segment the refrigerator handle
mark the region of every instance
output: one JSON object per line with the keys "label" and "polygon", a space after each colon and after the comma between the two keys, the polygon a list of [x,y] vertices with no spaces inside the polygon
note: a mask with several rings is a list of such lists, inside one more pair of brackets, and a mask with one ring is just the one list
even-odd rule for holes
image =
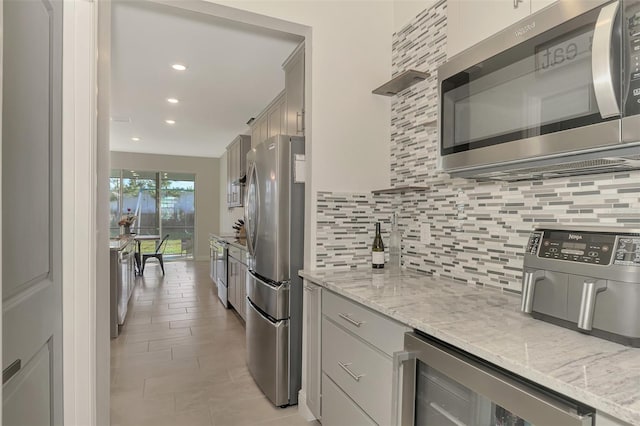
{"label": "refrigerator handle", "polygon": [[[247,195],[245,205],[245,215],[246,233],[247,247],[251,256],[255,256],[255,242],[253,239],[253,231],[254,229],[257,236],[257,228],[259,221],[259,202],[259,194],[257,182],[257,178],[253,178],[257,172],[255,169],[255,163],[251,162],[249,165],[247,187]],[[254,209],[257,213],[257,218],[249,218],[250,210],[250,205],[255,203]],[[255,191],[255,197],[252,201],[249,196],[249,192],[253,184]]]}

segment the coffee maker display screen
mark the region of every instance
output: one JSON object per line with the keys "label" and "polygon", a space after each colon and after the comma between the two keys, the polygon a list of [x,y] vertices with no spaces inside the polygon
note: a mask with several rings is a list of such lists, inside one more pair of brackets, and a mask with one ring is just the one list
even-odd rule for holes
{"label": "coffee maker display screen", "polygon": [[603,233],[546,230],[544,233],[538,256],[542,258],[555,259],[576,262],[605,265],[609,265],[615,248],[616,235]]}

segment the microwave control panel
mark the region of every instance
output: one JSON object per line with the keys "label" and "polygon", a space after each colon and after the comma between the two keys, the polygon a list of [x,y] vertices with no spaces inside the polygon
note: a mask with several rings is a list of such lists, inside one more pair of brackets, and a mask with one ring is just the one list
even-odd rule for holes
{"label": "microwave control panel", "polygon": [[629,82],[629,86],[626,97],[625,108],[625,116],[640,114],[640,2],[629,2],[624,14],[626,23],[623,27],[623,31],[627,32],[623,35],[624,43],[628,46],[626,59],[628,63],[626,67],[629,77],[627,78]]}

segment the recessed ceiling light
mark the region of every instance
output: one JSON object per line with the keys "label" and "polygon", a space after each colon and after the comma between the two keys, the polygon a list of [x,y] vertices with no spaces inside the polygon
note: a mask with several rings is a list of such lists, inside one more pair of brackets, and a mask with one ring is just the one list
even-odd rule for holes
{"label": "recessed ceiling light", "polygon": [[170,104],[175,104],[179,103],[179,100],[175,98],[167,98],[167,102],[172,103]]}
{"label": "recessed ceiling light", "polygon": [[172,125],[175,124],[175,120],[172,120],[168,119],[164,121],[166,122],[165,123]]}
{"label": "recessed ceiling light", "polygon": [[182,71],[186,70],[187,67],[185,65],[179,64],[173,64],[172,67],[175,70]]}
{"label": "recessed ceiling light", "polygon": [[138,137],[132,137],[131,140],[136,142],[142,140]]}

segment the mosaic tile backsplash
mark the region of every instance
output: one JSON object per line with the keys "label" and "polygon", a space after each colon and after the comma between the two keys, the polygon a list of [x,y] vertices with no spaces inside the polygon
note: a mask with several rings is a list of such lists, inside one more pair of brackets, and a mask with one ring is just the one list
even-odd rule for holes
{"label": "mosaic tile backsplash", "polygon": [[[437,67],[446,60],[446,1],[442,1],[418,15],[411,23],[393,36],[392,60],[395,74],[410,68],[431,72],[431,77],[393,97],[391,109],[391,186],[422,186],[429,189],[396,195],[344,194],[322,192],[318,194],[317,268],[335,267],[346,268],[370,265],[369,247],[373,239],[375,221],[383,221],[383,238],[387,243],[391,214],[398,211],[400,228],[403,234],[402,261],[405,268],[472,283],[498,287],[510,292],[520,292],[524,245],[534,224],[551,223],[640,227],[640,171],[512,183],[498,182],[484,182],[450,177],[438,171],[437,86]],[[421,240],[421,227],[429,227],[430,241]]]}

